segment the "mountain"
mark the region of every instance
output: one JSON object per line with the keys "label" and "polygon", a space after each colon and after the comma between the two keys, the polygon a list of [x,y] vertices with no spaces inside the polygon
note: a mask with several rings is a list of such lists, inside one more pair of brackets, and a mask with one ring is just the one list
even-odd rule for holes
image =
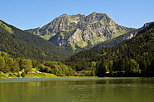
{"label": "mountain", "polygon": [[96,72],[96,75],[101,76],[109,75],[110,76],[116,76],[114,75],[121,76],[154,76],[154,22],[152,22],[146,24],[134,34],[136,35],[130,39],[123,41],[118,45],[117,46],[100,48],[92,49],[86,51],[80,52],[72,56],[67,60],[66,59],[66,64],[70,66],[75,70],[77,71],[81,71],[87,73],[87,72],[90,73]]}
{"label": "mountain", "polygon": [[34,59],[41,60],[61,60],[71,55],[73,53],[69,52],[68,52],[61,48],[35,35],[21,30],[17,28],[2,21],[0,21],[0,51],[2,51],[6,52],[11,55],[15,57],[22,57]]}
{"label": "mountain", "polygon": [[140,34],[140,30],[141,31],[149,26],[150,23],[146,23],[145,25],[144,23],[144,26],[138,29],[135,29],[131,31],[119,36],[107,41],[101,43],[96,45],[97,46],[92,47],[95,49],[96,48],[108,47],[117,45],[126,40],[128,40],[136,36],[136,34],[137,36],[139,32]]}
{"label": "mountain", "polygon": [[90,48],[97,44],[113,38],[130,31],[134,29],[130,28],[129,28],[122,26],[121,26],[115,23],[107,14],[103,13],[98,13],[94,12],[86,16],[81,14],[75,15],[70,15],[64,14],[54,19],[53,21],[46,25],[41,28],[38,28],[26,30],[27,31],[36,35],[40,36],[45,39],[48,40],[56,45],[64,47],[70,50],[79,51]]}

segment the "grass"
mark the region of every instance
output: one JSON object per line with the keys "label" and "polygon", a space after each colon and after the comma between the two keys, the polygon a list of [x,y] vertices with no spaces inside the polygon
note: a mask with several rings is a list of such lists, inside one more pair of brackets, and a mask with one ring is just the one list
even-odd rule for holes
{"label": "grass", "polygon": [[14,74],[9,72],[10,73],[4,73],[0,71],[0,79],[7,78],[18,78],[17,75],[17,73]]}
{"label": "grass", "polygon": [[87,43],[81,40],[82,41],[77,42],[77,46],[79,46],[79,47],[83,48],[88,45],[87,44]]}
{"label": "grass", "polygon": [[96,44],[94,43],[96,42],[92,39],[89,40],[92,45]]}
{"label": "grass", "polygon": [[117,37],[127,32],[123,31],[122,31],[116,34],[113,34],[113,38]]}
{"label": "grass", "polygon": [[60,34],[64,39],[65,35],[63,32],[60,32]]}
{"label": "grass", "polygon": [[[30,78],[43,77],[58,77],[56,75],[48,73],[42,73],[44,72],[40,73],[30,73],[26,75],[25,76],[24,78]],[[24,77],[19,76],[21,77],[16,76],[19,74],[17,73],[6,73],[0,72],[0,79],[7,78],[22,78]]]}
{"label": "grass", "polygon": [[56,75],[48,73],[42,73],[44,72],[40,73],[30,73],[25,76],[25,78],[30,78],[43,77],[58,77]]}
{"label": "grass", "polygon": [[0,26],[4,28],[7,32],[12,33],[13,33],[13,32],[12,28],[8,26],[1,21],[0,22]]}
{"label": "grass", "polygon": [[74,52],[76,49],[75,44],[70,44],[72,49],[73,49]]}
{"label": "grass", "polygon": [[46,34],[42,36],[39,36],[46,40],[49,40],[51,37],[56,35],[56,33],[52,33],[50,36],[50,34]]}

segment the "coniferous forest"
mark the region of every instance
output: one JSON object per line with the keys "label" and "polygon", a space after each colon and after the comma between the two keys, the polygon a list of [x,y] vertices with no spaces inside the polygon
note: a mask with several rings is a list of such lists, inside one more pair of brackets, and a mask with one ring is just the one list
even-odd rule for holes
{"label": "coniferous forest", "polygon": [[74,55],[69,58],[65,63],[70,66],[75,70],[83,73],[83,72],[87,74],[88,75],[107,76],[154,76],[154,23],[150,23],[149,26],[138,32],[137,36],[129,40],[127,40],[118,45],[113,47],[109,47],[98,49],[94,49],[81,52]]}
{"label": "coniferous forest", "polygon": [[67,51],[63,48],[61,48],[37,36],[24,31],[18,29],[1,21],[0,32],[0,78],[7,77],[24,77],[30,74],[34,73],[51,74],[53,76],[101,76],[99,77],[109,76],[154,76],[154,23],[149,23],[148,26],[144,27],[142,30],[138,31],[136,36],[132,38],[123,41],[119,44],[115,46],[109,47],[96,48],[90,49],[76,53],[76,54],[70,51]]}
{"label": "coniferous forest", "polygon": [[154,0],[1,0],[0,3],[0,60],[0,102],[153,102],[154,98],[154,13],[152,13],[154,9]]}
{"label": "coniferous forest", "polygon": [[0,102],[153,102],[154,98],[154,13],[152,13],[154,9],[154,0],[1,0],[0,3],[0,69]]}

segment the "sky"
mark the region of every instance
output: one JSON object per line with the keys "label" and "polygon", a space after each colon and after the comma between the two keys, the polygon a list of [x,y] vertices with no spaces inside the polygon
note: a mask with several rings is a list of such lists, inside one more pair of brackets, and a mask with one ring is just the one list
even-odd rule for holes
{"label": "sky", "polygon": [[93,12],[104,13],[108,14],[117,24],[122,25],[128,27],[137,28],[142,27],[144,23],[150,22],[154,21],[154,0],[0,0],[0,20],[6,21],[5,22],[23,30],[30,29],[38,27],[42,27],[50,22],[55,18],[63,14],[75,15],[76,14],[82,14],[87,15]]}

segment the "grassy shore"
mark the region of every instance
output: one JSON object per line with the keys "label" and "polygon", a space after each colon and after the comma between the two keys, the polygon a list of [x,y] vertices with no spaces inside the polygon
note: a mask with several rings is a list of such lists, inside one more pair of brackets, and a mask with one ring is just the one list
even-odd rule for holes
{"label": "grassy shore", "polygon": [[17,74],[19,73],[6,73],[0,72],[0,79],[6,78],[31,78],[44,77],[58,77],[56,75],[48,73],[42,73],[44,72],[40,73],[31,73],[27,74],[23,77],[20,75]]}

